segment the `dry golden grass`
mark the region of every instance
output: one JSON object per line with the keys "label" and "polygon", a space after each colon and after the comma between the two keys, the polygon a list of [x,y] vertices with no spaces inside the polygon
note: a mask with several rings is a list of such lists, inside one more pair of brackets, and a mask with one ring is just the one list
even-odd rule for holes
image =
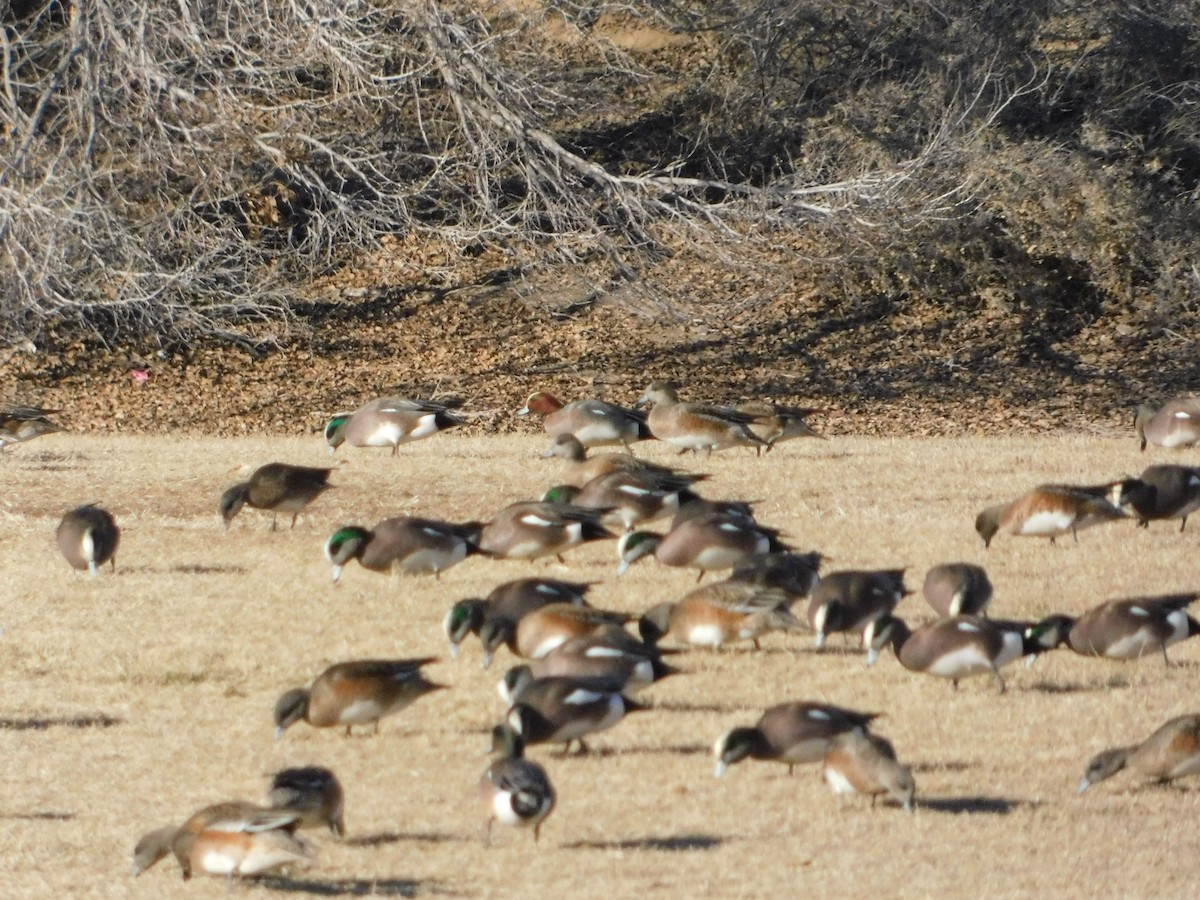
{"label": "dry golden grass", "polygon": [[[502,712],[493,686],[509,659],[483,672],[476,641],[454,662],[446,656],[440,621],[451,602],[529,573],[598,581],[593,602],[634,612],[685,593],[695,576],[643,562],[617,582],[611,542],[573,552],[568,566],[470,559],[441,578],[389,580],[352,565],[334,588],[320,546],[336,525],[408,511],[449,519],[477,518],[553,483],[558,463],[537,458],[541,437],[479,438],[449,434],[388,453],[343,450],[332,490],[290,531],[268,532],[266,515],[247,509],[226,534],[215,516],[216,499],[241,467],[277,459],[319,465],[328,460],[320,440],[51,436],[0,458],[0,540],[5,562],[0,618],[4,693],[0,706],[0,860],[5,896],[225,897],[220,878],[182,883],[170,860],[132,880],[129,851],[140,834],[223,798],[263,799],[267,774],[291,764],[333,767],[346,787],[349,840],[340,844],[320,834],[316,865],[274,888],[317,895],[370,893],[466,896],[1017,896],[1181,896],[1194,894],[1200,793],[1193,782],[1169,789],[1144,787],[1126,772],[1079,798],[1073,791],[1089,756],[1105,747],[1138,740],[1171,716],[1195,710],[1200,641],[1175,647],[1170,670],[1157,657],[1134,664],[1105,663],[1061,652],[1007,671],[1009,691],[1001,696],[988,678],[961,686],[904,672],[890,653],[869,670],[858,653],[812,653],[809,635],[767,636],[762,652],[687,653],[677,661],[687,672],[647,692],[657,706],[593,740],[594,755],[562,758],[536,747],[561,796],[537,847],[528,832],[497,829],[493,847],[483,846],[476,782],[485,765],[485,730]],[[1095,481],[1143,467],[1133,438],[1067,436],[1032,439],[892,440],[843,438],[785,445],[765,459],[729,452],[697,463],[714,474],[706,494],[761,498],[759,518],[834,559],[826,568],[907,566],[913,588],[933,562],[960,559],[986,563],[998,590],[992,613],[1012,617],[1084,609],[1111,597],[1196,588],[1196,530],[1096,528],[1058,546],[1001,536],[986,553],[971,530],[977,509],[1043,481]],[[892,805],[838,804],[811,766],[789,778],[784,767],[746,761],[715,781],[708,747],[723,729],[753,721],[763,707],[790,699],[815,699],[886,713],[878,728],[915,767],[921,807],[911,817]],[[331,662],[358,657],[442,655],[429,674],[453,688],[424,699],[367,738],[298,725],[275,743],[269,711],[281,690],[305,683]],[[65,508],[90,500],[105,504],[124,528],[117,572],[92,579],[67,567],[52,544],[53,529]],[[913,619],[929,615],[915,596],[900,608]]]}

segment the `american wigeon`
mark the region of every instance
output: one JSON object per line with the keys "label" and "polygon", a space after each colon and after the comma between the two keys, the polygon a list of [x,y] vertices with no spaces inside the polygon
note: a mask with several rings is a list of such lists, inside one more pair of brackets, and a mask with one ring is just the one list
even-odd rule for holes
{"label": "american wigeon", "polygon": [[499,753],[480,779],[479,792],[488,814],[485,839],[490,845],[492,824],[497,821],[506,826],[533,828],[535,844],[538,840],[541,825],[554,809],[556,793],[543,766],[524,758],[524,740],[507,722],[494,726],[492,733],[492,752]]}
{"label": "american wigeon", "polygon": [[617,445],[626,446],[652,437],[643,413],[602,400],[587,398],[565,403],[546,391],[537,391],[530,395],[517,415],[539,415],[543,417],[543,428],[553,438],[567,434],[574,436],[583,447]]}
{"label": "american wigeon", "polygon": [[680,448],[680,452],[712,451],[741,446],[765,447],[768,443],[750,430],[749,425],[757,420],[756,416],[739,412],[732,408],[699,403],[684,403],[679,401],[677,391],[665,381],[653,381],[637,402],[637,406],[652,405],[647,421],[651,431],[656,438]]}
{"label": "american wigeon", "polygon": [[1056,645],[1064,644],[1079,654],[1117,660],[1137,659],[1152,653],[1160,653],[1166,664],[1170,664],[1166,648],[1200,633],[1200,624],[1185,611],[1200,595],[1195,592],[1175,595],[1115,600],[1104,603],[1088,611],[1077,619],[1066,615],[1053,615],[1044,620],[1035,628],[1042,638]]}
{"label": "american wigeon", "polygon": [[232,486],[221,496],[219,504],[219,513],[226,529],[245,505],[272,513],[271,531],[276,530],[278,512],[292,513],[292,528],[299,514],[314,500],[332,486],[327,481],[333,469],[308,467],[276,462],[263,465],[253,472],[248,481]]}
{"label": "american wigeon", "polygon": [[451,410],[445,403],[394,397],[384,397],[372,400],[353,412],[338,413],[327,424],[323,433],[332,454],[344,443],[357,447],[391,447],[393,456],[398,455],[398,445],[431,436],[441,431],[464,424],[465,419]]}
{"label": "american wigeon", "polygon": [[922,593],[929,605],[942,616],[971,615],[984,615],[993,595],[993,586],[986,572],[982,567],[969,563],[958,562],[938,564],[928,570],[923,584]]}
{"label": "american wigeon", "polygon": [[481,529],[478,544],[480,549],[490,555],[502,558],[532,559],[555,555],[562,561],[561,553],[584,542],[615,537],[600,524],[600,512],[566,504],[535,501],[519,501],[503,508]]}
{"label": "american wigeon", "polygon": [[868,624],[864,633],[864,643],[868,650],[867,665],[873,665],[884,647],[891,645],[902,666],[910,671],[950,679],[956,688],[960,679],[987,673],[995,679],[1002,694],[1007,689],[999,669],[1020,658],[1037,655],[1050,647],[1030,632],[1030,623],[1007,622],[964,615],[943,618],[913,630],[901,619],[888,614]]}
{"label": "american wigeon", "polygon": [[1095,756],[1089,763],[1077,791],[1081,794],[1091,786],[1112,776],[1126,767],[1147,778],[1163,783],[1189,775],[1200,774],[1200,714],[1188,714],[1171,719],[1139,744],[1109,749]]}
{"label": "american wigeon", "polygon": [[371,571],[439,576],[443,572],[479,550],[477,543],[481,526],[477,523],[454,524],[410,516],[399,516],[382,520],[371,529],[355,525],[341,527],[326,542],[325,555],[332,565],[332,578],[336,583],[349,560],[356,559],[362,567]]}
{"label": "american wigeon", "polygon": [[284,769],[274,774],[268,792],[268,804],[273,808],[298,812],[297,827],[327,827],[338,838],[345,836],[344,807],[345,803],[343,787],[333,772],[327,768],[317,766]]}
{"label": "american wigeon", "polygon": [[483,668],[490,666],[495,650],[502,645],[507,645],[515,655],[528,659],[539,659],[573,638],[589,635],[612,626],[620,627],[630,618],[624,613],[612,612],[569,603],[559,603],[542,606],[528,612],[515,621],[507,617],[492,617],[480,629],[480,640],[484,651]]}
{"label": "american wigeon", "polygon": [[533,680],[550,677],[567,677],[577,679],[601,679],[617,684],[623,693],[635,694],[656,681],[679,672],[665,662],[657,649],[634,638],[625,631],[616,629],[603,629],[595,633],[571,639],[540,658],[512,668],[506,673],[499,686],[500,695],[510,706],[518,701],[521,689]]}
{"label": "american wigeon", "polygon": [[803,627],[788,607],[793,599],[786,591],[733,581],[722,581],[698,587],[678,601],[656,604],[639,619],[639,631],[644,641],[655,646],[662,640],[673,641],[690,646],[718,649],[726,643],[737,640],[748,640],[759,650],[759,638],[766,633],[779,630],[786,631]]}
{"label": "american wigeon", "polygon": [[735,408],[738,412],[753,416],[754,420],[748,426],[753,433],[765,442],[766,446],[762,448],[756,447],[756,454],[764,450],[768,453],[777,444],[790,440],[801,438],[813,438],[825,440],[825,437],[810,427],[805,420],[809,416],[822,410],[815,408],[792,407],[761,401],[750,401],[738,404]]}
{"label": "american wigeon", "polygon": [[501,583],[485,598],[466,598],[455,603],[448,612],[443,622],[443,629],[451,645],[451,657],[457,657],[463,640],[472,633],[478,636],[485,622],[491,619],[506,619],[515,625],[525,614],[541,607],[556,603],[586,604],[585,598],[592,585],[588,583],[580,583],[538,578],[527,578]]}
{"label": "american wigeon", "polygon": [[1145,451],[1148,442],[1166,448],[1190,447],[1200,442],[1200,398],[1183,396],[1172,399],[1157,409],[1147,404],[1139,405],[1135,411],[1134,427],[1140,442],[1140,450]]}
{"label": "american wigeon", "polygon": [[1184,531],[1188,516],[1200,507],[1200,469],[1188,466],[1172,465],[1153,465],[1145,469],[1134,481],[1129,491],[1129,505],[1134,511],[1140,527],[1148,527],[1150,520],[1168,520],[1177,518],[1181,520],[1180,532]]}
{"label": "american wigeon", "polygon": [[807,553],[782,551],[760,555],[751,556],[734,567],[729,576],[729,580],[784,590],[793,598],[809,596],[820,580],[819,570],[825,558],[820,552],[814,551]]}
{"label": "american wigeon", "polygon": [[666,474],[643,470],[639,471],[618,471],[595,477],[579,488],[570,488],[569,492],[542,499],[562,499],[579,507],[600,510],[603,524],[628,531],[637,525],[676,514],[682,503],[695,496],[689,487],[708,476],[677,473]]}
{"label": "american wigeon", "polygon": [[350,661],[332,665],[319,675],[308,689],[293,689],[283,694],[277,702],[274,711],[277,739],[290,726],[302,720],[317,728],[344,726],[349,737],[353,725],[374,724],[374,733],[378,734],[380,718],[399,712],[421,697],[444,686],[427,681],[421,671],[422,667],[434,662],[434,658]]}
{"label": "american wigeon", "polygon": [[93,503],[73,509],[65,514],[57,527],[56,534],[57,546],[64,557],[73,568],[87,571],[94,576],[98,574],[99,567],[110,561],[115,572],[115,557],[120,541],[120,530],[111,514]]}
{"label": "american wigeon", "polygon": [[16,406],[0,410],[0,451],[4,450],[8,445],[27,441],[46,434],[63,431],[62,427],[52,421],[47,417],[62,411],[57,409],[44,409],[40,407]]}
{"label": "american wigeon", "polygon": [[627,453],[615,452],[589,455],[582,443],[573,434],[563,433],[554,438],[547,450],[542,453],[542,458],[557,458],[565,460],[568,464],[562,478],[565,483],[579,488],[594,478],[617,471],[640,471],[673,475],[681,473],[679,469],[653,463]]}
{"label": "american wigeon", "polygon": [[663,565],[698,569],[698,582],[706,572],[733,568],[754,556],[790,550],[781,540],[778,531],[759,525],[752,520],[740,516],[717,512],[703,514],[680,521],[677,517],[670,530],[664,535],[639,531],[626,533],[618,541],[618,577],[641,558],[652,555]]}
{"label": "american wigeon", "polygon": [[307,864],[312,858],[312,850],[293,834],[301,814],[293,810],[267,809],[239,801],[231,801],[206,807],[193,815],[179,827],[160,828],[143,836],[134,848],[133,873],[136,877],[170,853],[174,854],[181,868],[182,877],[187,881],[195,872],[230,877],[247,877],[267,873],[292,864]]}
{"label": "american wigeon", "polygon": [[872,797],[872,807],[878,795],[886,794],[910,813],[914,810],[915,783],[911,770],[898,762],[891,744],[881,737],[860,729],[847,731],[834,738],[824,758],[822,772],[823,778],[839,798],[848,794],[864,794]]}
{"label": "american wigeon", "polygon": [[520,736],[526,745],[542,743],[561,743],[565,752],[572,742],[577,742],[579,752],[587,752],[584,737],[614,727],[628,714],[646,708],[619,691],[610,689],[596,682],[575,682],[570,679],[555,679],[554,689],[538,693],[535,705],[520,701],[511,708],[505,720]]}
{"label": "american wigeon", "polygon": [[716,760],[715,777],[721,777],[729,767],[746,758],[787,764],[789,775],[795,765],[819,762],[823,760],[834,738],[847,731],[866,729],[879,713],[865,713],[816,702],[790,702],[768,708],[754,726],[734,728],[718,738],[712,750]]}
{"label": "american wigeon", "polygon": [[980,512],[976,518],[975,529],[982,539],[985,547],[989,547],[993,537],[1001,531],[1017,536],[1047,537],[1052,545],[1058,537],[1070,533],[1077,541],[1077,532],[1086,528],[1128,517],[1120,506],[1127,500],[1126,491],[1132,482],[1124,481],[1093,487],[1052,484],[1038,486],[1010,503],[991,506]]}
{"label": "american wigeon", "polygon": [[809,624],[816,635],[816,648],[824,649],[829,634],[862,632],[868,623],[890,613],[902,599],[910,593],[903,583],[904,569],[890,570],[845,570],[826,574],[811,592],[807,616]]}

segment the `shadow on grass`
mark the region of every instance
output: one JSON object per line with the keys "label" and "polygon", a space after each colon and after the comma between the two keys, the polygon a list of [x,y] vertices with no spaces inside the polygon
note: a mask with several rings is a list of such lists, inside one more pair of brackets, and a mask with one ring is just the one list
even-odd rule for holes
{"label": "shadow on grass", "polygon": [[698,703],[668,701],[664,702],[657,702],[647,708],[651,711],[695,713],[718,713],[745,712],[745,705],[736,703],[722,704],[718,703]]}
{"label": "shadow on grass", "polygon": [[9,820],[32,821],[70,821],[75,819],[75,814],[70,812],[50,811],[40,811],[29,813],[0,813],[0,819]]}
{"label": "shadow on grass", "polygon": [[581,849],[668,852],[683,852],[711,850],[724,843],[726,839],[715,835],[699,834],[684,834],[660,837],[650,837],[612,841],[578,841],[559,845],[564,849]]}
{"label": "shadow on grass", "polygon": [[1027,690],[1049,694],[1064,694],[1083,693],[1125,689],[1130,687],[1129,681],[1122,676],[1117,675],[1100,682],[1056,682],[1045,680],[1040,680],[1028,686]]}
{"label": "shadow on grass", "polygon": [[26,718],[0,718],[0,730],[24,731],[29,730],[46,730],[57,727],[81,729],[90,728],[107,728],[124,723],[122,719],[100,713],[98,714],[81,714],[73,716],[33,716]]}
{"label": "shadow on grass", "polygon": [[245,567],[238,565],[221,565],[197,563],[193,564],[176,564],[169,569],[169,573],[196,575],[217,575],[221,574],[240,575],[247,573]]}
{"label": "shadow on grass", "polygon": [[972,796],[966,797],[920,798],[917,803],[917,809],[957,815],[962,814],[977,814],[1006,815],[1020,807],[1035,807],[1039,804],[1035,801],[1013,800],[997,797]]}
{"label": "shadow on grass", "polygon": [[710,748],[704,745],[684,744],[653,746],[608,747],[591,748],[584,754],[567,754],[583,758],[604,758],[643,755],[705,755],[710,753]]}
{"label": "shadow on grass", "polygon": [[344,841],[345,846],[360,847],[377,847],[392,844],[409,842],[438,844],[453,842],[465,842],[465,838],[455,835],[433,832],[402,833],[398,832],[381,832],[376,834],[365,835],[350,838]]}
{"label": "shadow on grass", "polygon": [[252,883],[274,891],[319,896],[391,896],[412,897],[429,894],[450,896],[458,894],[438,883],[411,879],[335,879],[325,880],[272,876],[254,879]]}
{"label": "shadow on grass", "polygon": [[953,760],[946,761],[921,761],[910,764],[910,768],[916,773],[931,772],[960,772],[978,768],[981,764],[977,761]]}

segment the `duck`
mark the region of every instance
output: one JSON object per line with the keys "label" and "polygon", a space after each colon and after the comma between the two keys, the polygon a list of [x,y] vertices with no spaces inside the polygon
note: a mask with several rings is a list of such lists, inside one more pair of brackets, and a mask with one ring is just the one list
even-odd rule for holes
{"label": "duck", "polygon": [[681,453],[690,451],[694,453],[703,450],[707,453],[728,448],[744,446],[761,448],[769,445],[748,427],[759,418],[730,408],[699,403],[681,403],[675,388],[666,381],[656,380],[649,385],[635,406],[652,406],[646,421],[656,438],[679,448]]}
{"label": "duck", "polygon": [[219,511],[225,530],[245,505],[272,513],[271,531],[275,531],[277,527],[276,517],[279,512],[292,513],[291,528],[295,526],[298,515],[313,501],[332,486],[327,482],[333,469],[300,466],[279,462],[262,465],[252,473],[248,481],[234,485],[223,494],[219,503]]}
{"label": "duck", "polygon": [[1090,761],[1077,790],[1080,795],[1095,784],[1105,780],[1127,768],[1159,783],[1165,783],[1181,777],[1200,774],[1200,714],[1186,714],[1171,719],[1161,726],[1142,742],[1135,745],[1108,749],[1097,755]]}
{"label": "duck", "polygon": [[1049,616],[1033,629],[1042,640],[1056,646],[1066,645],[1076,653],[1116,660],[1138,659],[1150,653],[1161,653],[1165,665],[1170,665],[1167,649],[1177,643],[1200,633],[1200,624],[1186,610],[1200,596],[1197,592],[1171,595],[1112,600],[1098,605],[1077,618],[1060,614]]}
{"label": "duck", "polygon": [[555,438],[570,433],[585,448],[614,445],[628,447],[635,442],[652,438],[645,416],[638,411],[599,399],[587,398],[565,403],[549,392],[539,390],[531,394],[518,412],[520,416],[539,415],[543,417],[543,428],[550,437]]}
{"label": "duck", "polygon": [[505,582],[494,588],[486,598],[466,598],[458,601],[451,607],[443,621],[443,630],[449,640],[451,656],[455,658],[459,655],[461,644],[468,634],[479,635],[484,624],[491,619],[506,619],[514,625],[526,614],[541,607],[556,603],[569,603],[586,606],[586,596],[593,584],[538,578],[525,578]]}
{"label": "duck", "polygon": [[789,608],[793,598],[783,590],[726,580],[696,588],[678,601],[656,604],[639,619],[639,632],[646,643],[654,647],[664,639],[690,646],[719,649],[726,643],[736,640],[750,640],[756,650],[760,649],[759,638],[770,631],[799,629],[802,625]]}
{"label": "duck", "polygon": [[807,616],[808,622],[816,636],[816,649],[824,649],[829,634],[861,632],[872,621],[890,613],[904,597],[911,593],[904,585],[904,569],[888,570],[845,570],[831,573],[823,578],[811,592]]}
{"label": "duck", "polygon": [[337,663],[324,670],[307,689],[300,688],[287,691],[277,701],[274,711],[277,740],[293,724],[303,720],[317,728],[345,726],[345,735],[350,736],[353,725],[374,725],[374,734],[378,734],[380,718],[400,712],[423,695],[445,687],[426,680],[420,668],[436,661],[434,658],[387,660],[360,660]]}
{"label": "duck", "polygon": [[985,570],[978,565],[962,562],[936,564],[928,570],[923,584],[922,593],[929,605],[942,617],[961,615],[986,616],[986,610],[993,597],[993,586]]}
{"label": "duck", "polygon": [[803,553],[788,551],[749,556],[732,569],[728,580],[783,590],[794,599],[809,596],[820,581],[819,569],[826,558],[818,551]]}
{"label": "duck", "polygon": [[901,665],[910,671],[950,679],[955,689],[962,678],[989,673],[998,684],[1000,694],[1007,690],[1000,669],[1019,658],[1035,656],[1047,649],[1047,644],[1030,631],[1030,623],[1006,622],[966,615],[946,617],[912,630],[903,620],[889,614],[868,623],[864,632],[864,645],[868,648],[867,666],[874,665],[884,647],[891,645]]}
{"label": "duck", "polygon": [[1200,398],[1181,396],[1167,402],[1157,409],[1149,404],[1141,404],[1135,409],[1134,428],[1140,443],[1140,450],[1144,452],[1148,443],[1170,449],[1192,446],[1200,442]]}
{"label": "duck", "polygon": [[446,404],[432,401],[394,397],[385,397],[372,400],[352,412],[337,413],[324,428],[324,437],[332,455],[344,442],[354,447],[392,447],[392,457],[397,455],[400,444],[422,439],[465,423],[465,419]]}
{"label": "duck", "polygon": [[627,614],[568,603],[558,603],[543,606],[529,612],[515,621],[506,617],[494,617],[485,622],[480,631],[480,640],[483,647],[483,668],[489,667],[498,646],[505,645],[517,656],[527,659],[539,659],[573,638],[589,635],[614,626],[620,628],[629,618]]}
{"label": "duck", "polygon": [[332,579],[336,584],[349,560],[357,559],[362,568],[372,571],[434,576],[440,578],[441,573],[479,551],[477,540],[482,526],[478,523],[455,524],[410,516],[398,516],[382,520],[371,529],[356,525],[342,526],[325,543],[325,555],[332,565]]}
{"label": "duck", "polygon": [[271,808],[293,811],[299,814],[295,822],[298,827],[327,827],[334,836],[340,838],[345,837],[344,806],[344,790],[336,775],[327,768],[318,766],[281,769],[273,775],[268,792],[268,804]]}
{"label": "duck", "polygon": [[563,483],[580,488],[594,478],[620,471],[647,472],[666,475],[682,474],[680,469],[656,464],[628,453],[613,453],[589,454],[587,449],[572,433],[563,433],[555,437],[547,449],[541,454],[542,458],[558,458],[566,461],[568,465],[562,479]]}
{"label": "duck", "polygon": [[541,658],[510,668],[498,685],[501,698],[510,706],[517,702],[523,688],[533,680],[551,677],[567,677],[577,679],[600,679],[617,684],[623,693],[636,694],[649,685],[680,671],[663,661],[661,653],[655,648],[617,629],[603,629],[597,632],[568,640]]}
{"label": "duck", "polygon": [[0,410],[0,452],[12,444],[21,443],[47,434],[64,431],[62,427],[51,420],[49,416],[60,413],[61,409],[49,409],[33,406],[13,406]]}
{"label": "duck", "polygon": [[630,531],[637,525],[674,515],[682,504],[695,495],[689,489],[706,475],[666,474],[647,471],[626,470],[598,476],[579,488],[567,485],[555,486],[542,500],[567,502],[582,508],[599,510],[604,525]]}
{"label": "duck", "polygon": [[1052,545],[1057,538],[1069,533],[1077,541],[1078,531],[1101,524],[1129,518],[1122,508],[1131,479],[1092,487],[1057,484],[1040,485],[1010,503],[991,506],[980,512],[976,518],[975,529],[987,548],[996,534],[1002,531],[1017,536],[1047,537]]}
{"label": "duck", "polygon": [[534,501],[519,501],[502,508],[480,531],[478,545],[480,550],[493,557],[512,559],[533,559],[554,555],[562,563],[562,552],[583,543],[614,537],[600,522],[601,513],[569,504]]}
{"label": "duck", "polygon": [[713,748],[713,754],[717,761],[713,776],[721,778],[730,766],[748,758],[785,764],[790,775],[795,765],[822,762],[834,738],[848,731],[865,730],[880,714],[866,713],[817,702],[801,701],[781,704],[767,708],[754,726],[735,728],[719,736]]}
{"label": "duck", "polygon": [[538,691],[532,702],[519,701],[510,708],[505,721],[521,738],[526,745],[545,743],[563,744],[564,753],[574,741],[580,753],[588,752],[584,737],[615,727],[627,714],[645,709],[643,705],[603,682],[585,680],[555,679],[553,687]]}
{"label": "duck", "polygon": [[619,576],[640,559],[652,555],[663,565],[698,569],[698,583],[708,571],[731,569],[754,556],[791,550],[780,538],[779,532],[756,523],[751,519],[720,512],[709,512],[676,522],[665,535],[642,531],[628,532],[618,540]]}
{"label": "duck", "polygon": [[763,452],[769,452],[777,444],[790,440],[801,438],[827,439],[810,427],[805,420],[809,416],[822,411],[816,408],[786,406],[763,401],[748,401],[737,405],[734,410],[754,417],[754,421],[748,426],[753,433],[765,442],[765,447],[756,447],[756,456]]}
{"label": "duck", "polygon": [[1200,508],[1200,470],[1194,467],[1177,465],[1153,465],[1146,468],[1134,481],[1129,493],[1129,505],[1135,514],[1138,527],[1148,528],[1150,521],[1181,519],[1180,532],[1184,532],[1189,515]]}
{"label": "duck", "polygon": [[544,768],[540,765],[524,758],[524,742],[520,734],[506,722],[493,727],[491,752],[498,753],[481,778],[479,784],[479,793],[488,814],[485,827],[487,844],[491,842],[491,830],[494,822],[513,827],[532,828],[535,844],[539,838],[541,825],[554,809],[556,802],[556,793]]}
{"label": "duck", "polygon": [[180,866],[183,880],[190,879],[195,872],[229,877],[249,877],[268,873],[289,865],[310,863],[313,855],[311,849],[293,833],[301,814],[294,810],[267,809],[238,800],[211,805],[197,812],[180,826],[160,828],[146,834],[136,843],[133,856],[133,874],[137,877],[170,853],[174,854]]}
{"label": "duck", "polygon": [[913,812],[916,788],[911,769],[898,762],[891,744],[884,738],[861,729],[845,731],[833,739],[822,762],[822,777],[836,795],[863,794],[871,796],[873,807],[877,796],[886,794],[908,812]]}
{"label": "duck", "polygon": [[86,504],[65,513],[56,530],[57,547],[73,569],[86,570],[93,576],[97,575],[100,567],[109,562],[115,572],[115,557],[120,541],[120,530],[111,513],[95,504]]}

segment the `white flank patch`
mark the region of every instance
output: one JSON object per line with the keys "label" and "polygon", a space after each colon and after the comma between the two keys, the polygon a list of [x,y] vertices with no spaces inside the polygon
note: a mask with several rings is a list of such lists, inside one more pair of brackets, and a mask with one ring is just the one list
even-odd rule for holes
{"label": "white flank patch", "polygon": [[938,658],[925,670],[930,674],[941,677],[950,678],[958,678],[992,671],[991,662],[978,646],[968,646],[947,653]]}
{"label": "white flank patch", "polygon": [[704,646],[719,648],[725,639],[725,633],[719,626],[710,624],[691,626],[687,633],[687,643],[697,646]]}
{"label": "white flank patch", "polygon": [[826,766],[823,771],[824,779],[830,786],[835,794],[855,794],[857,791],[848,779],[841,773],[832,767]]}
{"label": "white flank patch", "polygon": [[558,634],[545,639],[535,647],[530,655],[532,659],[541,659],[566,642],[569,637],[564,634]]}
{"label": "white flank patch", "polygon": [[95,562],[95,552],[94,541],[91,529],[87,529],[81,539],[81,553],[84,560],[90,563]]}
{"label": "white flank patch", "polygon": [[519,826],[532,824],[532,820],[524,819],[517,814],[513,808],[513,800],[512,793],[508,791],[498,791],[493,798],[492,807],[496,820],[508,826]]}
{"label": "white flank patch", "polygon": [[817,632],[819,637],[823,637],[825,625],[828,616],[829,604],[823,604],[817,610],[814,616],[813,625],[814,630]]}
{"label": "white flank patch", "polygon": [[1058,510],[1051,511],[1047,510],[1036,513],[1026,518],[1015,533],[1020,535],[1033,536],[1056,536],[1069,530],[1076,519],[1075,513]]}
{"label": "white flank patch", "polygon": [[1173,628],[1172,634],[1165,639],[1164,646],[1169,646],[1179,641],[1184,639],[1188,636],[1189,628],[1188,617],[1186,612],[1182,610],[1177,610],[1169,614],[1166,618],[1167,623]]}
{"label": "white flank patch", "polygon": [[217,850],[211,850],[203,853],[200,860],[200,868],[208,874],[221,875],[228,875],[237,873],[238,869],[236,862],[227,854]]}
{"label": "white flank patch", "polygon": [[366,439],[366,446],[375,447],[394,446],[400,442],[402,437],[402,429],[398,424],[392,423],[382,424],[369,434]]}
{"label": "white flank patch", "polygon": [[338,719],[339,723],[343,725],[358,725],[370,723],[378,720],[383,712],[380,706],[375,700],[358,700],[344,707]]}
{"label": "white flank patch", "polygon": [[423,416],[419,419],[416,427],[411,430],[406,437],[406,440],[417,440],[434,434],[439,430],[436,421],[436,414],[431,413]]}
{"label": "white flank patch", "polygon": [[1024,649],[1023,639],[1020,633],[1006,630],[1003,634],[1003,644],[995,660],[995,667],[998,669],[1017,659],[1023,655]]}

